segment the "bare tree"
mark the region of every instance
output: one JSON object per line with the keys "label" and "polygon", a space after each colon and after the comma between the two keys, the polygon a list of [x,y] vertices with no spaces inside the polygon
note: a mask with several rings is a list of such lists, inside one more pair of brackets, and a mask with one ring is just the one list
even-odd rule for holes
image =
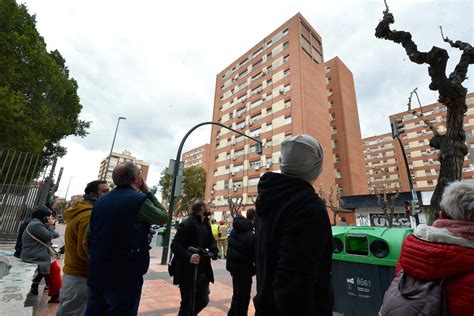
{"label": "bare tree", "polygon": [[231,217],[233,218],[239,214],[243,208],[244,204],[243,203],[243,198],[242,196],[236,197],[228,196],[227,201]]}
{"label": "bare tree", "polygon": [[335,191],[333,187],[330,188],[329,196],[327,200],[326,201],[325,195],[326,195],[322,187],[320,187],[319,195],[325,204],[327,208],[331,209],[333,213],[333,226],[337,225],[337,224],[336,220],[338,215],[343,214],[354,213],[354,211],[352,210],[342,208],[343,202],[340,192],[336,186],[336,190]]}
{"label": "bare tree", "polygon": [[376,27],[375,37],[388,40],[402,45],[411,61],[418,64],[429,64],[428,73],[431,78],[429,89],[440,92],[438,101],[446,106],[447,111],[446,134],[434,134],[430,141],[430,146],[439,151],[440,171],[437,185],[431,200],[431,209],[430,224],[439,216],[439,205],[445,186],[450,182],[461,179],[464,158],[468,152],[465,140],[466,136],[463,126],[463,118],[467,110],[466,101],[467,90],[462,84],[466,78],[469,66],[474,63],[474,50],[470,44],[460,41],[452,41],[441,32],[443,40],[452,47],[460,49],[462,53],[460,59],[453,72],[447,76],[446,71],[447,61],[449,57],[447,50],[433,46],[429,52],[419,52],[410,32],[389,29],[390,25],[396,22],[385,1],[386,8],[383,12],[383,18]]}
{"label": "bare tree", "polygon": [[396,189],[396,193],[389,198],[388,200],[386,187],[383,187],[382,190],[381,194],[377,194],[377,200],[383,211],[384,216],[388,227],[392,227],[393,226],[393,222],[395,210],[395,201],[399,196],[400,194],[398,186]]}

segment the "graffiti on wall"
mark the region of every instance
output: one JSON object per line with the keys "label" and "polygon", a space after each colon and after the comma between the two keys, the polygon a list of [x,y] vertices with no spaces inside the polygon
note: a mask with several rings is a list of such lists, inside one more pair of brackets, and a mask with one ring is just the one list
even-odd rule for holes
{"label": "graffiti on wall", "polygon": [[[393,218],[392,227],[406,228],[410,228],[411,226],[410,219],[405,215],[407,214],[400,213],[396,213]],[[388,221],[385,217],[384,214],[380,214],[376,213],[377,214],[370,214],[370,218],[371,226],[382,227],[388,227]]]}

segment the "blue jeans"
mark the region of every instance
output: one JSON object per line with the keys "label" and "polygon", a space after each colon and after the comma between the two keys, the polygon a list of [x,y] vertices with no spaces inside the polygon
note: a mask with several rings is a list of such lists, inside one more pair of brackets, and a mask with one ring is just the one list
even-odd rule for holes
{"label": "blue jeans", "polygon": [[112,315],[128,316],[129,315],[137,315],[143,283],[143,278],[141,277],[135,284],[125,287],[101,290],[92,288],[89,287],[89,293],[86,312],[85,311],[85,316]]}

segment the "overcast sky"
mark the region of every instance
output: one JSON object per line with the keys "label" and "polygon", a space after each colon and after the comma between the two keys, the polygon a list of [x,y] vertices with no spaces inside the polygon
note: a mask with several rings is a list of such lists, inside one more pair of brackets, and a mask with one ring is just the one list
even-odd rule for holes
{"label": "overcast sky", "polygon": [[[30,0],[25,2],[31,14],[36,14],[37,28],[46,41],[49,50],[58,49],[66,60],[71,74],[78,82],[82,108],[81,118],[93,122],[86,138],[70,137],[63,141],[69,152],[58,164],[65,169],[57,195],[64,196],[70,179],[72,178],[68,196],[81,193],[86,183],[96,178],[100,162],[109,152],[118,115],[128,119],[121,122],[114,151],[129,150],[136,156],[150,163],[149,185],[157,184],[161,171],[176,154],[180,139],[195,124],[212,119],[215,75],[299,11],[323,37],[323,48],[326,61],[338,55],[354,74],[361,128],[363,137],[389,132],[388,115],[405,110],[409,92],[417,86],[423,104],[436,102],[437,93],[428,89],[429,79],[426,66],[411,63],[400,45],[374,38],[374,29],[381,18],[384,7],[383,0],[281,1],[137,1],[48,1]],[[396,20],[394,28],[410,31],[420,50],[427,51],[434,45],[447,48],[450,56],[448,67],[449,73],[459,58],[460,52],[447,47],[442,41],[438,26],[442,24],[445,36],[474,43],[473,34],[474,6],[472,0],[431,1],[413,0],[387,0]],[[189,137],[185,150],[209,142],[210,128],[201,128]],[[469,91],[474,91],[474,79],[464,82]],[[474,67],[470,68],[470,76],[474,78]]]}

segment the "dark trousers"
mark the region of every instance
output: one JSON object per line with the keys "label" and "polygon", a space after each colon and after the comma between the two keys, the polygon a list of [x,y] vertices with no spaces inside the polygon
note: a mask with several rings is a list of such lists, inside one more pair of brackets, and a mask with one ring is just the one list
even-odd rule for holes
{"label": "dark trousers", "polygon": [[[205,274],[200,273],[197,278],[196,289],[195,307],[194,314],[196,315],[209,304],[209,280]],[[189,280],[189,282],[185,282],[179,285],[180,292],[181,296],[181,301],[178,316],[188,316],[190,311],[191,305],[192,280]]]}
{"label": "dark trousers", "polygon": [[247,316],[248,312],[248,307],[251,295],[252,277],[250,274],[233,274],[232,276],[233,290],[233,294],[232,298],[231,307],[228,313],[228,316]]}
{"label": "dark trousers", "polygon": [[89,287],[89,291],[87,307],[85,314],[87,316],[114,315],[126,316],[131,315],[137,315],[143,283],[143,278],[140,278],[137,282],[132,285],[124,287],[113,289],[100,290]]}

